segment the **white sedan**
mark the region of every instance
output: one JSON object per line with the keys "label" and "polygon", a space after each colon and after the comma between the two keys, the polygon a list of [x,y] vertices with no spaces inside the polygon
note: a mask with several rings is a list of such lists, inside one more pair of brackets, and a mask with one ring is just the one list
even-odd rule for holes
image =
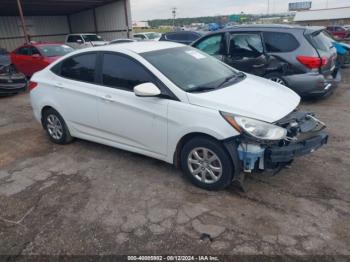
{"label": "white sedan", "polygon": [[35,117],[43,126],[52,142],[60,144],[66,144],[72,141],[74,137],[88,140],[141,154],[171,163],[182,168],[187,177],[196,185],[204,189],[213,190],[223,189],[236,179],[240,179],[242,171],[250,172],[268,167],[277,168],[292,161],[294,157],[312,152],[327,142],[327,135],[321,131],[324,125],[311,114],[295,111],[300,101],[300,97],[290,89],[273,82],[251,75],[239,72],[223,63],[193,48],[170,42],[136,42],[131,43],[98,47],[76,51],[62,58],[33,76],[29,85],[32,105]]}

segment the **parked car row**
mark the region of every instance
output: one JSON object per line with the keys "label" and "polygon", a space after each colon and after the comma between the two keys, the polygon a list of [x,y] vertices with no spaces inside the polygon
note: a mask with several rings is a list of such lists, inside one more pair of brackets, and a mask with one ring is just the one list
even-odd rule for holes
{"label": "parked car row", "polygon": [[41,70],[60,57],[77,49],[101,46],[108,44],[117,44],[141,41],[167,41],[190,45],[208,54],[241,71],[269,79],[290,88],[303,97],[310,96],[323,96],[331,93],[341,79],[340,69],[346,62],[349,56],[341,54],[341,48],[348,49],[335,41],[323,27],[309,27],[282,25],[241,25],[210,33],[186,31],[170,32],[163,34],[152,32],[147,32],[135,34],[133,39],[116,39],[110,42],[105,41],[95,34],[71,34],[67,36],[65,44],[51,43],[29,43],[18,48],[11,53],[11,60],[16,69],[29,77],[35,72]]}
{"label": "parked car row", "polygon": [[273,25],[249,25],[245,26],[238,26],[213,33],[205,36],[190,45],[210,55],[214,56],[237,69],[249,73],[264,77],[283,85],[287,86],[302,96],[322,96],[328,94],[335,87],[340,80],[340,70],[336,66],[337,52],[330,40],[326,35],[323,27],[312,27]]}
{"label": "parked car row", "polygon": [[336,25],[332,26],[327,26],[327,31],[334,37],[338,39],[344,39],[350,37],[350,28],[348,27]]}

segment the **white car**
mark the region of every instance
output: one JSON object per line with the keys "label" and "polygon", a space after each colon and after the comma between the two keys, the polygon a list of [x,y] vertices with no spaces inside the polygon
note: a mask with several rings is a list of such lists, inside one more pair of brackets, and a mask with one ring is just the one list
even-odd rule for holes
{"label": "white car", "polygon": [[81,34],[77,33],[79,34],[71,34],[67,35],[65,43],[74,49],[79,49],[91,47],[107,45],[109,43],[105,41],[104,41],[102,37],[95,34]]}
{"label": "white car", "polygon": [[161,33],[153,32],[145,32],[141,33],[136,33],[132,36],[136,39],[146,40],[150,40],[159,41],[159,39],[160,39],[162,35]]}
{"label": "white car", "polygon": [[52,142],[60,144],[68,144],[74,137],[88,140],[137,153],[165,161],[181,167],[190,180],[199,187],[210,190],[217,190],[227,187],[233,180],[241,178],[242,171],[251,172],[257,169],[276,168],[288,164],[297,156],[313,152],[327,142],[328,136],[321,129],[325,126],[311,114],[295,111],[301,98],[288,88],[268,80],[239,72],[218,60],[191,47],[169,42],[137,42],[99,47],[76,51],[55,62],[33,76],[29,85],[31,101],[35,117],[43,126]]}

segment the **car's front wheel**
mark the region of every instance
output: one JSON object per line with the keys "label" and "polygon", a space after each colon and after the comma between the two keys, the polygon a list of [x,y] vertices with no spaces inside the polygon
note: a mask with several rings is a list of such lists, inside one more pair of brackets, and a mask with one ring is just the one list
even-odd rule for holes
{"label": "car's front wheel", "polygon": [[60,114],[55,110],[51,108],[46,110],[43,113],[43,125],[51,141],[57,144],[66,144],[70,143],[73,139],[67,127],[65,122]]}
{"label": "car's front wheel", "polygon": [[209,138],[203,137],[197,137],[187,142],[184,146],[181,153],[181,165],[184,172],[193,184],[201,188],[208,190],[220,190],[229,186],[232,182],[234,170],[232,161],[228,153],[223,146],[219,142]]}

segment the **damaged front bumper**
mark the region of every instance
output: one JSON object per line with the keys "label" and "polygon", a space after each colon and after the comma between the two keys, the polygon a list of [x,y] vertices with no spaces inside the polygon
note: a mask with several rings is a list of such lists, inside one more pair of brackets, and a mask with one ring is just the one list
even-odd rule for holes
{"label": "damaged front bumper", "polygon": [[321,132],[315,136],[305,140],[285,146],[276,146],[276,145],[269,147],[265,150],[265,154],[266,160],[272,163],[286,163],[292,161],[294,158],[312,153],[324,145],[328,143],[328,136],[325,132]]}
{"label": "damaged front bumper", "polygon": [[276,169],[282,166],[290,164],[294,158],[312,153],[324,145],[328,143],[328,137],[327,133],[323,131],[325,127],[324,123],[315,118],[314,114],[310,113],[294,111],[286,117],[275,123],[275,124],[284,128],[287,130],[287,137],[283,140],[275,142],[261,141],[254,140],[253,138],[246,135],[242,135],[238,142],[238,156],[241,161],[241,167],[246,172],[251,172],[255,170]]}

